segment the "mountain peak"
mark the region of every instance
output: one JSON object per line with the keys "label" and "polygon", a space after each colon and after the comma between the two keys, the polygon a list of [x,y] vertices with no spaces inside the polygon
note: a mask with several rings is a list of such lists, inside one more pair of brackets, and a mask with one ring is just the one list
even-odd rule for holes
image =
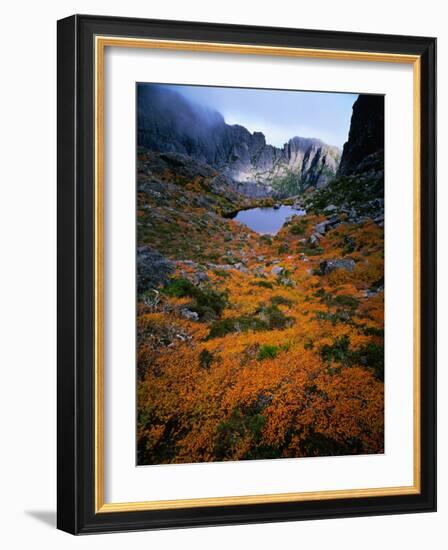
{"label": "mountain peak", "polygon": [[321,139],[317,138],[303,137],[299,136],[295,136],[290,139],[289,139],[288,143],[292,143],[302,148],[304,148],[312,146],[317,146],[317,147],[326,145]]}
{"label": "mountain peak", "polygon": [[[261,131],[250,132],[247,128],[238,124],[228,125],[221,114],[190,102],[182,95],[171,89],[145,85],[138,88],[138,145],[157,151],[186,154],[201,162],[206,163],[237,182],[254,184],[262,187],[266,195],[295,195],[311,186],[321,187],[326,185],[335,174],[339,165],[340,153],[339,149],[328,145],[318,138],[293,137],[281,148],[267,144],[265,136]],[[251,184],[248,189],[255,188]]]}

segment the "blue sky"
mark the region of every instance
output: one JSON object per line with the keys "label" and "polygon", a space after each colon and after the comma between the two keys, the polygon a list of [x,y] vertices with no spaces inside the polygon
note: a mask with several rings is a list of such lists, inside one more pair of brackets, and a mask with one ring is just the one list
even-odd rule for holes
{"label": "blue sky", "polygon": [[228,124],[241,124],[252,132],[260,131],[265,134],[267,143],[280,147],[291,138],[295,136],[320,138],[325,143],[342,147],[347,140],[353,103],[357,99],[358,94],[318,92],[282,91],[273,90],[174,85],[168,85],[172,89],[177,91],[192,101],[220,112]]}

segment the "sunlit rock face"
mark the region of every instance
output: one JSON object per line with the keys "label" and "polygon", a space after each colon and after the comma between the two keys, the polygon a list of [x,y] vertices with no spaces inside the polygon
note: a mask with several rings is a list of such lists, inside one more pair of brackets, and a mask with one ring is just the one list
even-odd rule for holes
{"label": "sunlit rock face", "polygon": [[299,194],[311,186],[318,188],[324,187],[334,176],[338,168],[341,154],[339,149],[314,138],[293,137],[281,148],[267,144],[264,134],[260,132],[250,132],[243,126],[226,124],[221,114],[190,102],[181,95],[170,89],[157,86],[139,86],[138,91],[138,145],[160,152],[181,153],[208,164],[240,184],[239,191],[251,197],[276,196],[285,197]]}

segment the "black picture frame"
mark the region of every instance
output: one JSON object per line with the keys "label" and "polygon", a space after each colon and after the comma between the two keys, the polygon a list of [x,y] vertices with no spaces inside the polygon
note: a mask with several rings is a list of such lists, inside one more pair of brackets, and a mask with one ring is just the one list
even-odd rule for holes
{"label": "black picture frame", "polygon": [[[436,159],[436,42],[435,38],[202,23],[77,15],[58,21],[58,169],[58,387],[57,414],[58,420],[57,527],[72,534],[238,524],[424,512],[436,511]],[[95,201],[94,40],[96,35],[284,47],[385,53],[419,56],[421,62],[420,161],[421,271],[420,353],[421,369],[421,436],[420,440],[421,482],[419,494],[360,497],[337,499],[152,510],[119,511],[95,513],[95,379],[94,375],[95,245]]]}

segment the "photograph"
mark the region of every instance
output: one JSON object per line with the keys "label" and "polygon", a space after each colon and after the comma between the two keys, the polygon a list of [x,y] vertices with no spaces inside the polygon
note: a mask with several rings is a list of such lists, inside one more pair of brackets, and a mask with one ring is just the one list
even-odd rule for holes
{"label": "photograph", "polygon": [[382,32],[383,18],[371,32],[345,32],[328,20],[325,31],[292,19],[296,27],[257,25],[251,9],[244,24],[100,15],[71,15],[58,20],[57,63],[57,290],[57,528],[71,535],[332,519],[436,511],[436,37]]}
{"label": "photograph", "polygon": [[136,462],[138,466],[383,454],[385,450],[384,423],[384,172],[384,94],[226,87],[166,83],[136,82]]}

